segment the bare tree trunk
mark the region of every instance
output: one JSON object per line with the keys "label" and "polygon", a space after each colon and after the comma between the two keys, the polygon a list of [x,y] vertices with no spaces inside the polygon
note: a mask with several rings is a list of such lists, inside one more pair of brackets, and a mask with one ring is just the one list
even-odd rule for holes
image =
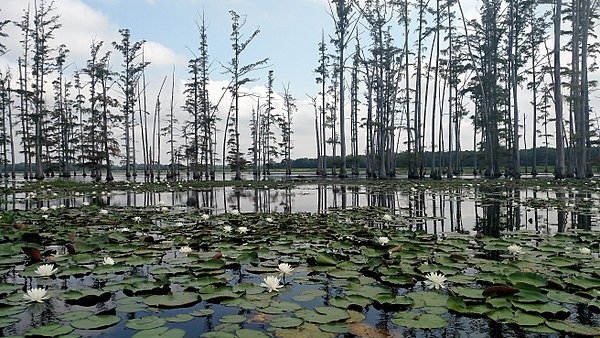
{"label": "bare tree trunk", "polygon": [[553,72],[554,88],[554,101],[555,113],[556,151],[555,178],[560,179],[565,177],[565,172],[563,132],[563,113],[562,104],[561,81],[561,74],[560,48],[561,22],[562,0],[556,0],[554,12],[554,66]]}

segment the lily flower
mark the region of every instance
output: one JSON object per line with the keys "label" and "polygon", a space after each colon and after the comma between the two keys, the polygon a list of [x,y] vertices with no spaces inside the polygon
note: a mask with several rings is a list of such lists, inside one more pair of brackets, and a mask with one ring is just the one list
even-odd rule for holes
{"label": "lily flower", "polygon": [[248,228],[244,226],[242,226],[238,228],[238,232],[242,234],[244,234],[248,232]]}
{"label": "lily flower", "polygon": [[103,265],[114,265],[115,263],[115,262],[112,258],[107,256],[103,258]]}
{"label": "lily flower", "polygon": [[184,246],[179,249],[179,251],[180,253],[187,254],[191,253],[193,250],[188,246]]}
{"label": "lily flower", "polygon": [[517,256],[522,253],[522,247],[516,244],[513,244],[507,247],[508,251],[514,256]]}
{"label": "lily flower", "polygon": [[273,218],[269,217],[268,216],[265,220],[266,222],[271,223],[273,222]]}
{"label": "lily flower", "polygon": [[446,280],[446,278],[443,274],[435,272],[430,273],[426,275],[427,280],[424,281],[425,285],[429,288],[441,289],[446,288],[444,284]]}
{"label": "lily flower", "polygon": [[385,237],[378,237],[377,240],[378,243],[383,246],[388,244],[390,240],[389,238],[384,236]]}
{"label": "lily flower", "polygon": [[279,292],[278,291],[279,288],[283,288],[283,285],[280,285],[280,280],[278,277],[274,276],[268,276],[264,278],[264,282],[259,285],[266,288],[267,288],[269,293],[273,291]]}
{"label": "lily flower", "polygon": [[39,209],[43,212],[46,212],[50,209],[48,207],[44,206]]}
{"label": "lily flower", "polygon": [[240,213],[240,211],[236,209],[233,209],[231,212],[232,215],[239,215]]}
{"label": "lily flower", "polygon": [[140,223],[142,219],[140,216],[135,216],[134,218],[133,216],[133,221],[137,223]]}
{"label": "lily flower", "polygon": [[104,209],[100,209],[102,210],[99,210],[99,213],[102,215],[106,215],[108,214],[108,210]]}
{"label": "lily flower", "polygon": [[182,227],[183,225],[183,223],[182,222],[179,222],[175,223],[175,226],[178,227]]}
{"label": "lily flower", "polygon": [[89,206],[90,204],[91,203],[87,201],[83,201],[85,202],[82,202],[82,206]]}
{"label": "lily flower", "polygon": [[42,277],[48,277],[54,274],[59,270],[55,269],[53,264],[44,264],[37,267],[34,272],[38,275]]}
{"label": "lily flower", "polygon": [[226,233],[230,233],[232,231],[232,227],[228,225],[224,225],[226,226],[223,226],[223,231]]}
{"label": "lily flower", "polygon": [[392,220],[392,216],[388,214],[385,214],[383,217],[384,220],[388,222]]}
{"label": "lily flower", "polygon": [[285,279],[285,276],[290,276],[293,274],[294,268],[291,267],[290,264],[286,263],[280,263],[278,266],[277,271],[279,272],[279,276],[283,276]]}
{"label": "lily flower", "polygon": [[27,290],[27,293],[22,297],[29,302],[35,302],[42,303],[50,297],[45,295],[48,293],[45,289],[41,288],[34,288]]}
{"label": "lily flower", "polygon": [[207,214],[203,214],[201,217],[203,221],[204,220],[205,221],[209,219],[211,217]]}
{"label": "lily flower", "polygon": [[579,252],[582,254],[586,255],[590,255],[591,254],[591,250],[589,248],[583,247],[585,248],[579,248]]}

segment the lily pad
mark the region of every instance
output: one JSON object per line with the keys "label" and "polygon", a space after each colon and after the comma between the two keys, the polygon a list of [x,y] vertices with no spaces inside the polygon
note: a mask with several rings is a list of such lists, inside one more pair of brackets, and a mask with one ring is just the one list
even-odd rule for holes
{"label": "lily pad", "polygon": [[132,338],[156,338],[154,337],[163,338],[183,338],[185,335],[185,331],[181,329],[177,328],[172,329],[165,327],[158,327],[158,328],[140,331],[133,335]]}
{"label": "lily pad", "polygon": [[446,319],[437,315],[422,313],[418,313],[410,311],[405,312],[400,312],[395,314],[392,320],[393,324],[411,328],[428,329],[445,328],[448,324]]}
{"label": "lily pad", "polygon": [[55,337],[59,336],[66,335],[74,330],[73,326],[54,323],[44,325],[35,327],[28,330],[25,334],[27,336],[50,337]]}
{"label": "lily pad", "polygon": [[125,324],[126,327],[136,330],[146,330],[158,328],[165,324],[167,321],[163,318],[155,316],[144,316],[144,317],[128,320]]}
{"label": "lily pad", "polygon": [[549,320],[545,322],[547,326],[555,330],[566,333],[579,335],[584,336],[596,336],[600,335],[600,329],[598,328],[575,323],[570,321],[553,321]]}
{"label": "lily pad", "polygon": [[112,315],[95,315],[89,317],[71,322],[71,324],[74,328],[86,330],[97,330],[107,328],[117,324],[120,320],[120,318],[116,316]]}
{"label": "lily pad", "polygon": [[291,328],[300,326],[304,321],[302,319],[295,317],[280,317],[282,318],[277,318],[272,320],[270,323],[271,326],[279,328]]}
{"label": "lily pad", "polygon": [[200,297],[198,294],[190,292],[176,292],[166,295],[153,295],[148,297],[144,299],[145,304],[149,306],[157,307],[162,308],[171,308],[186,307],[195,304],[200,301]]}

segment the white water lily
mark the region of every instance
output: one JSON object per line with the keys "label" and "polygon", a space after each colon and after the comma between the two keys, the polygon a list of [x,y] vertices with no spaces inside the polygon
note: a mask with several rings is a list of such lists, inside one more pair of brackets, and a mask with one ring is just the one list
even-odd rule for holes
{"label": "white water lily", "polygon": [[39,209],[43,212],[46,212],[50,209],[48,207],[44,206]]}
{"label": "white water lily", "polygon": [[103,265],[114,265],[115,263],[115,262],[112,258],[107,256],[103,258]]}
{"label": "white water lily", "polygon": [[137,223],[140,223],[142,219],[140,216],[135,216],[134,218],[133,216],[133,221]]}
{"label": "white water lily", "polygon": [[579,248],[579,252],[582,254],[586,255],[590,255],[591,254],[591,250],[589,248],[585,248],[585,247],[583,248]]}
{"label": "white water lily", "polygon": [[82,201],[82,206],[89,206],[90,204],[90,202],[84,201],[83,203]]}
{"label": "white water lily", "polygon": [[226,233],[230,233],[232,231],[232,227],[228,225],[224,226],[223,227],[223,231]]}
{"label": "white water lily", "polygon": [[45,289],[41,288],[33,288],[26,291],[28,292],[22,297],[29,302],[34,302],[43,303],[47,298],[48,300],[49,296],[46,296],[47,292]]}
{"label": "white water lily", "polygon": [[201,217],[202,219],[206,221],[207,220],[211,217],[207,214],[203,214]]}
{"label": "white water lily", "polygon": [[38,275],[44,277],[48,277],[54,274],[59,270],[55,269],[53,264],[44,264],[37,267],[34,272]]}
{"label": "white water lily", "polygon": [[264,220],[267,222],[272,223],[273,222],[273,218],[269,217],[268,217]]}
{"label": "white water lily", "polygon": [[52,205],[50,208],[50,209],[55,210],[58,208],[56,205]]}
{"label": "white water lily", "polygon": [[514,256],[516,256],[522,253],[522,247],[516,244],[513,244],[507,247],[508,251]]}
{"label": "white water lily", "polygon": [[236,209],[233,209],[231,212],[232,215],[239,215],[240,213],[240,211]]}
{"label": "white water lily", "polygon": [[99,213],[102,215],[106,215],[108,214],[108,210],[104,209],[100,209],[102,210],[99,210]]}
{"label": "white water lily", "polygon": [[167,207],[161,207],[161,209],[159,209],[163,212],[169,211],[169,208]]}
{"label": "white water lily", "polygon": [[384,237],[378,237],[377,240],[378,243],[383,246],[383,245],[387,245],[389,243],[390,239],[388,237],[382,236]]}
{"label": "white water lily", "polygon": [[269,293],[273,291],[279,292],[278,291],[279,288],[283,288],[283,285],[280,284],[280,280],[278,277],[274,276],[268,276],[264,278],[264,282],[259,285],[266,288],[267,288]]}
{"label": "white water lily", "polygon": [[280,263],[278,266],[277,271],[279,272],[279,276],[283,276],[283,277],[287,276],[291,276],[293,274],[294,268],[292,268],[290,264],[286,263]]}
{"label": "white water lily", "polygon": [[244,226],[242,226],[238,228],[238,232],[242,234],[244,234],[248,232],[248,228]]}
{"label": "white water lily", "polygon": [[184,246],[179,249],[179,252],[184,254],[188,254],[192,252],[192,249],[188,246]]}
{"label": "white water lily", "polygon": [[182,222],[178,222],[174,224],[176,225],[174,226],[178,227],[182,227],[184,224]]}
{"label": "white water lily", "polygon": [[41,216],[43,219],[48,219],[49,216],[46,214],[45,214]]}
{"label": "white water lily", "polygon": [[118,229],[119,232],[129,232],[130,230],[129,228],[125,227]]}
{"label": "white water lily", "polygon": [[437,289],[441,289],[446,288],[444,284],[446,280],[446,278],[443,274],[435,272],[431,272],[424,277],[428,278],[424,282],[427,287],[431,289],[433,288]]}
{"label": "white water lily", "polygon": [[385,214],[383,217],[384,220],[389,222],[390,221],[392,220],[392,216],[388,214]]}

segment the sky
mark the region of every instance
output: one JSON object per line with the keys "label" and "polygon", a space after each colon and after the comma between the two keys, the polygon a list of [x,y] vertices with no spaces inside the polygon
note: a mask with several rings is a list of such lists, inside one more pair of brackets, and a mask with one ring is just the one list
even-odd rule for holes
{"label": "sky", "polygon": [[[318,48],[323,28],[330,35],[333,27],[327,0],[55,0],[54,4],[62,26],[56,33],[54,44],[64,43],[70,51],[67,63],[72,71],[83,68],[89,56],[90,44],[94,41],[104,41],[104,50],[111,50],[111,41],[120,41],[119,28],[129,28],[133,41],[146,40],[144,50],[146,59],[152,63],[147,67],[148,93],[151,102],[155,101],[161,83],[165,76],[171,76],[174,66],[176,74],[176,90],[175,106],[180,107],[184,101],[183,87],[187,77],[187,63],[198,50],[199,37],[197,25],[203,16],[207,25],[209,50],[211,61],[211,100],[216,104],[230,78],[222,66],[228,62],[232,55],[229,37],[231,32],[231,9],[247,20],[241,34],[247,38],[256,28],[261,30],[242,56],[241,63],[248,64],[269,57],[268,67],[251,75],[256,81],[247,85],[246,92],[266,93],[267,70],[273,70],[275,78],[274,84],[278,97],[277,105],[282,104],[281,96],[284,86],[289,85],[290,91],[297,100],[298,110],[293,118],[294,146],[292,157],[315,157],[314,112],[307,95],[315,96],[319,89],[313,71],[317,66]],[[16,28],[8,27],[5,31],[10,37],[4,41],[10,51],[0,59],[0,66],[17,70],[16,61],[21,52],[19,41],[20,33]],[[0,19],[19,20],[30,0],[2,0]],[[251,99],[243,101],[240,120],[242,138],[251,136],[248,127],[252,107],[257,104]],[[221,119],[225,120],[229,102],[225,99],[220,108]],[[170,87],[161,94],[162,105],[167,107],[170,93]],[[113,70],[119,70],[118,53],[113,52]],[[176,116],[181,122],[189,117],[177,108]],[[245,140],[240,149],[246,149],[251,145]],[[224,136],[219,135],[219,144]]]}
{"label": "sky", "polygon": [[[275,77],[275,90],[279,95],[275,105],[281,107],[283,87],[289,84],[290,92],[297,100],[298,110],[293,117],[292,158],[315,157],[314,110],[308,97],[317,95],[319,88],[315,81],[318,56],[318,44],[324,31],[327,42],[333,33],[333,21],[329,14],[329,0],[55,0],[56,14],[60,15],[61,28],[56,33],[55,44],[64,43],[71,52],[67,62],[71,71],[82,68],[89,57],[89,46],[94,41],[104,41],[104,50],[112,50],[111,41],[120,41],[119,28],[129,28],[132,40],[145,40],[144,52],[147,60],[151,62],[147,69],[149,102],[154,102],[163,79],[171,74],[175,66],[176,81],[175,96],[176,116],[180,122],[189,118],[179,107],[184,103],[183,89],[187,76],[187,62],[198,49],[199,37],[197,26],[203,15],[207,26],[209,52],[211,60],[211,76],[210,93],[212,102],[217,103],[231,77],[224,72],[223,64],[227,64],[232,56],[230,37],[231,29],[230,9],[235,11],[246,20],[242,33],[247,38],[256,28],[261,30],[242,55],[241,64],[247,64],[269,57],[268,67],[252,74],[256,81],[247,85],[244,91],[265,95],[268,70],[273,70]],[[0,59],[0,67],[16,69],[16,61],[21,52],[18,40],[21,32],[10,26],[6,31],[11,37],[4,40],[10,51]],[[242,139],[241,151],[250,147],[249,122],[252,108],[257,104],[251,97],[242,101],[240,122]],[[0,19],[19,20],[24,8],[34,0],[1,0]],[[472,149],[473,132],[469,120],[465,118],[461,132],[463,149]],[[478,16],[477,5],[471,0],[464,0],[463,5],[467,18]],[[225,99],[220,106],[220,130],[224,129],[229,100]],[[162,107],[168,107],[170,92],[170,87],[161,94]],[[120,70],[117,52],[113,52],[113,70]],[[529,109],[529,96],[521,95],[522,107]],[[220,149],[224,137],[220,133],[218,140]],[[167,153],[163,146],[162,157]],[[164,156],[162,162],[168,162]]]}

